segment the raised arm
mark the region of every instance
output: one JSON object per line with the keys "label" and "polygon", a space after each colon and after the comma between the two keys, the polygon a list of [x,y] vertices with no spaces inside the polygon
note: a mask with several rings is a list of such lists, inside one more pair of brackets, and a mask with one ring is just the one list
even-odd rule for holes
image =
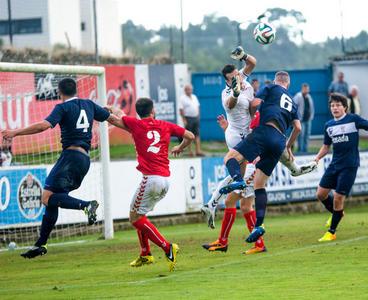
{"label": "raised arm", "polygon": [[231,52],[231,58],[236,59],[234,60],[244,61],[245,63],[245,65],[243,69],[243,75],[248,76],[249,76],[255,67],[257,62],[256,58],[253,56],[249,54],[246,54],[244,50],[241,46],[239,46]]}
{"label": "raised arm", "polygon": [[48,121],[44,120],[39,122],[38,122],[24,128],[11,130],[5,130],[1,131],[3,138],[8,139],[18,136],[25,135],[30,135],[42,132],[52,127],[52,126]]}

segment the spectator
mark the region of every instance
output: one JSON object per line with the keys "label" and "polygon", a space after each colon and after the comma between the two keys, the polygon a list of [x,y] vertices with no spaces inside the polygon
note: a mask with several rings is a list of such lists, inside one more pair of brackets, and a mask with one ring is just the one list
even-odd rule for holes
{"label": "spectator", "polygon": [[297,93],[294,98],[294,102],[298,105],[298,115],[300,119],[302,126],[302,130],[298,138],[298,152],[308,153],[308,146],[309,138],[311,130],[312,121],[314,117],[314,105],[313,100],[310,94],[309,95],[310,90],[309,85],[303,82],[301,92]]}
{"label": "spectator", "polygon": [[254,78],[253,80],[252,78],[251,85],[252,86],[254,91],[254,95],[258,92],[260,87],[260,83],[258,79],[256,78]]}
{"label": "spectator", "polygon": [[361,114],[361,108],[359,96],[358,97],[359,92],[358,87],[355,85],[353,85],[350,90],[350,93],[348,99],[348,112],[351,113],[359,115]]}
{"label": "spectator", "polygon": [[[195,136],[195,142],[196,152],[195,150],[197,156],[205,156],[201,149],[200,142],[200,132],[199,128],[200,118],[200,105],[197,97],[193,93],[193,88],[191,84],[187,84],[184,88],[185,94],[181,96],[179,104],[180,116],[181,114],[183,122],[185,129],[191,131]],[[194,156],[192,151],[191,146],[189,146],[189,156]]]}
{"label": "spectator", "polygon": [[339,93],[347,97],[348,97],[349,93],[349,90],[347,82],[344,81],[344,74],[343,72],[339,72],[337,76],[338,78],[338,80],[331,83],[328,90],[330,96],[331,93]]}

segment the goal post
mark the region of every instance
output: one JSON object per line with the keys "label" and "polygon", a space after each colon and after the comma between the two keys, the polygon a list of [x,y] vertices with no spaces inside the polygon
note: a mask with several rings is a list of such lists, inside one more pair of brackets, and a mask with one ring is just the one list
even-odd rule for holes
{"label": "goal post", "polygon": [[[51,78],[55,81],[54,75],[63,76],[74,76],[84,89],[82,98],[90,98],[85,95],[92,94],[97,90],[96,101],[99,105],[103,106],[107,104],[106,95],[105,68],[100,66],[82,66],[60,65],[36,64],[10,63],[0,62],[0,114],[6,114],[2,104],[7,105],[7,116],[13,124],[13,129],[15,125],[14,116],[14,110],[21,106],[15,99],[11,104],[11,98],[21,97],[20,96],[4,94],[7,89],[6,85],[9,84],[9,80],[1,80],[1,76],[10,79],[3,74],[15,73],[28,73],[39,74],[52,74]],[[105,239],[110,239],[114,236],[112,212],[111,202],[110,179],[110,172],[109,168],[110,162],[110,155],[108,126],[106,122],[101,122],[98,126],[98,154],[99,170],[101,175],[98,184],[102,185],[103,208],[104,234]],[[39,156],[43,155],[42,149],[54,149],[61,146],[59,145],[55,146],[51,144],[56,140],[53,136],[49,136],[46,140],[50,142],[50,145],[44,145],[42,148],[38,143],[37,147]],[[31,95],[24,96],[23,112],[38,95],[37,92]],[[0,185],[0,211],[7,208],[1,201],[2,194],[8,197],[7,191],[1,191],[6,188],[7,184]],[[25,156],[26,158],[22,165],[27,164],[27,160],[33,159],[35,157],[34,153],[30,154],[30,150],[25,151],[22,149],[20,156]],[[35,104],[44,107],[47,103],[49,110],[54,104],[42,99]],[[11,165],[1,169],[8,171],[12,168],[16,169],[21,167]],[[20,84],[14,78],[14,85],[11,90],[15,91]],[[5,127],[4,117],[1,115],[0,127]],[[24,124],[31,123],[25,115],[25,119]],[[33,82],[29,82],[28,86],[35,85],[35,78]],[[18,201],[13,198],[8,201]],[[28,165],[35,165],[31,161]],[[1,226],[1,219],[0,222],[0,229],[5,226]],[[19,224],[20,228],[25,224]],[[57,156],[53,156],[54,161]],[[47,117],[44,114],[42,118]],[[78,85],[78,93],[80,92]],[[45,165],[45,162],[40,163]]]}

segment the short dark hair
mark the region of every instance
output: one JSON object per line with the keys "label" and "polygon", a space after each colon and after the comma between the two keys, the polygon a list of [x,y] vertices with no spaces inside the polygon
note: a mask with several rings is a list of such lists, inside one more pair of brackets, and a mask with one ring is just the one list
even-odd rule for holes
{"label": "short dark hair", "polygon": [[258,82],[260,81],[256,78],[253,78],[251,81],[251,83]]}
{"label": "short dark hair", "polygon": [[141,118],[148,117],[151,113],[153,109],[153,101],[149,98],[139,98],[136,102],[136,111]]}
{"label": "short dark hair", "polygon": [[76,95],[77,91],[77,86],[76,82],[73,78],[67,77],[59,81],[58,85],[58,89],[60,93],[66,96],[72,96]]}
{"label": "short dark hair", "polygon": [[222,70],[222,74],[225,79],[226,80],[227,80],[226,75],[233,72],[236,69],[235,65],[231,64],[228,64],[224,66]]}
{"label": "short dark hair", "polygon": [[348,102],[347,98],[343,95],[339,93],[331,93],[330,96],[329,102],[329,106],[330,106],[332,102],[338,102],[342,104],[345,109],[349,108],[348,107]]}

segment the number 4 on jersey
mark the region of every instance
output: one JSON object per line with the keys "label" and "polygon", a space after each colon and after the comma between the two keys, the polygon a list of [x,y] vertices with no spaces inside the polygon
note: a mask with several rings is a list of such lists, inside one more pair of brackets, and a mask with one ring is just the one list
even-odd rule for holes
{"label": "number 4 on jersey", "polygon": [[80,114],[77,121],[76,126],[77,129],[83,129],[83,132],[87,132],[90,125],[88,121],[87,115],[85,110],[83,108],[80,112]]}

